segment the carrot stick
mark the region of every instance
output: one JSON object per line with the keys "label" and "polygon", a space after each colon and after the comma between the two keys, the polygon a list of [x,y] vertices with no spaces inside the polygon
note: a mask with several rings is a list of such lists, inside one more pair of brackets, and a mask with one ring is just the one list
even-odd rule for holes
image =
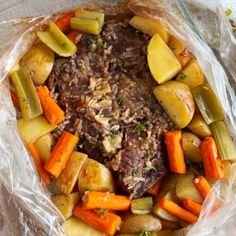
{"label": "carrot stick", "polygon": [[121,223],[121,218],[117,215],[110,212],[106,212],[102,215],[98,215],[100,214],[96,211],[83,209],[82,204],[80,203],[78,203],[76,207],[75,207],[73,211],[73,215],[79,218],[89,225],[109,235],[114,235],[117,230],[118,230]]}
{"label": "carrot stick", "polygon": [[207,181],[203,176],[200,176],[196,177],[193,181],[193,182],[199,193],[203,198],[204,200],[211,189],[211,187]]}
{"label": "carrot stick", "polygon": [[197,202],[192,200],[188,198],[186,198],[182,200],[182,203],[183,207],[197,216],[201,215],[200,214],[201,208],[202,207],[201,204],[197,203]]}
{"label": "carrot stick", "polygon": [[161,182],[157,182],[157,183],[147,190],[148,193],[154,196],[157,196],[160,190],[161,186]]}
{"label": "carrot stick", "polygon": [[48,90],[47,86],[38,86],[37,88],[37,92],[42,106],[45,117],[46,117],[50,124],[55,125],[56,125],[63,121],[65,118],[64,112],[61,109],[51,97]]}
{"label": "carrot stick", "polygon": [[102,209],[117,210],[121,211],[125,211],[129,210],[131,202],[131,200],[126,196],[122,196],[116,195],[112,193],[106,192],[107,193],[102,192],[90,191],[86,193],[83,199],[83,204],[84,208],[89,209],[98,209],[96,208]]}
{"label": "carrot stick", "polygon": [[66,14],[57,20],[56,21],[55,23],[59,28],[62,32],[68,32],[70,29],[70,23],[71,17],[72,19],[75,15],[75,12],[70,12]]}
{"label": "carrot stick", "polygon": [[16,109],[17,108],[20,112],[20,103],[17,95],[14,91],[10,90],[10,93],[12,101]]}
{"label": "carrot stick", "polygon": [[75,44],[77,44],[77,38],[79,34],[80,36],[80,32],[76,31],[71,31],[71,32],[67,34],[67,37]]}
{"label": "carrot stick", "polygon": [[34,145],[35,144],[30,143],[29,145],[28,143],[28,148],[34,160],[38,173],[43,180],[46,184],[50,184],[51,180],[51,179],[49,175],[45,170],[43,166],[43,162],[41,157],[40,156],[40,155]]}
{"label": "carrot stick", "polygon": [[65,167],[66,163],[68,159],[75,147],[78,141],[78,137],[68,132],[64,131],[63,133],[57,142],[49,158],[44,167],[47,171],[56,177],[56,178],[59,177],[62,171]]}
{"label": "carrot stick", "polygon": [[203,163],[206,178],[216,180],[220,179],[224,177],[224,167],[219,157],[217,152],[217,148],[214,139],[211,137],[207,137],[200,145],[200,152]]}
{"label": "carrot stick", "polygon": [[159,203],[159,206],[171,214],[181,219],[190,223],[195,223],[197,220],[199,218],[190,212],[179,206],[179,205],[172,201],[166,198],[162,198]]}
{"label": "carrot stick", "polygon": [[166,142],[168,156],[170,168],[172,172],[176,173],[180,173],[182,174],[186,173],[186,167],[184,158],[184,154],[182,145],[181,140],[182,138],[181,131],[177,130],[178,131],[171,131],[166,133],[165,136],[165,144]]}

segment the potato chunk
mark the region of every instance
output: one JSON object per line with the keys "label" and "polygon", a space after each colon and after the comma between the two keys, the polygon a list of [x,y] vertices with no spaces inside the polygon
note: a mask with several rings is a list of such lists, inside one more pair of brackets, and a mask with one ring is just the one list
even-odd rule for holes
{"label": "potato chunk", "polygon": [[190,90],[188,86],[180,82],[176,81],[170,81],[162,85],[157,86],[153,91],[155,96],[160,104],[164,109],[173,121],[179,128],[183,128],[187,126],[191,120],[194,114],[195,107],[194,102],[194,100]]}
{"label": "potato chunk", "polygon": [[78,192],[67,195],[56,195],[52,197],[52,200],[53,202],[60,211],[65,218],[66,219],[73,215],[72,214],[74,208],[79,199],[79,194]]}
{"label": "potato chunk", "polygon": [[114,192],[115,188],[113,178],[111,173],[109,169],[102,164],[92,159],[88,158],[84,163],[80,172],[78,180],[79,191],[82,196],[86,191],[90,190],[99,191],[104,191]]}
{"label": "potato chunk", "polygon": [[204,83],[204,76],[201,69],[198,64],[196,60],[192,59],[181,72],[178,76],[177,79],[177,80],[182,82],[183,83],[184,83],[190,87],[190,89],[193,89]]}
{"label": "potato chunk", "polygon": [[44,84],[52,69],[54,62],[54,52],[49,48],[45,45],[41,43],[42,44],[38,44],[31,47],[19,62],[20,66],[20,68],[25,69],[29,72],[33,81],[35,85],[40,85]]}
{"label": "potato chunk", "polygon": [[58,178],[56,183],[57,187],[61,193],[67,194],[71,193],[75,185],[79,175],[79,173],[84,163],[87,158],[87,155],[83,153],[77,152],[73,152],[69,158],[66,164],[66,166],[59,178]]}
{"label": "potato chunk", "polygon": [[159,20],[156,20],[141,16],[134,16],[129,22],[130,25],[144,33],[145,33],[152,37],[154,35],[157,33],[160,35],[163,40],[167,43],[169,39],[170,34],[166,28],[167,27],[163,26]]}
{"label": "potato chunk", "polygon": [[173,78],[181,70],[181,66],[179,62],[171,50],[164,41],[159,34],[155,34],[152,38],[148,46],[148,62],[149,68],[155,80],[160,84]]}

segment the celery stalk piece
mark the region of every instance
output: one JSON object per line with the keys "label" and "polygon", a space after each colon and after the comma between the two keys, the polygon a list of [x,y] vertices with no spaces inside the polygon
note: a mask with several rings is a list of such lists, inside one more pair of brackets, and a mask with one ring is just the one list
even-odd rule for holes
{"label": "celery stalk piece", "polygon": [[99,25],[98,21],[86,19],[72,18],[70,22],[71,26],[71,27],[73,30],[77,30],[81,32],[97,35],[99,35],[101,30],[99,26]]}
{"label": "celery stalk piece", "polygon": [[236,148],[234,144],[231,136],[228,129],[223,121],[218,121],[211,124],[210,127],[211,130],[217,146],[220,157],[223,160],[227,160],[236,161]]}
{"label": "celery stalk piece", "polygon": [[76,53],[77,49],[76,45],[60,30],[54,22],[50,22],[49,25],[49,31],[42,32],[42,31],[37,32],[37,34],[40,40],[44,43],[51,49],[60,56],[67,57],[71,56]]}
{"label": "celery stalk piece", "polygon": [[25,70],[23,69],[19,69],[21,70],[15,71],[11,74],[11,78],[15,88],[17,95],[19,99],[22,115],[25,120],[30,120],[28,119],[34,118],[42,114],[42,110],[39,98],[38,97],[35,87],[29,73]]}
{"label": "celery stalk piece", "polygon": [[198,87],[193,90],[193,95],[200,111],[204,119],[208,125],[216,121],[223,120],[224,118],[224,113],[220,103],[214,92],[208,83],[205,83],[205,84]]}
{"label": "celery stalk piece", "polygon": [[99,28],[102,29],[104,22],[105,14],[100,12],[94,12],[88,11],[81,9],[79,11],[78,9],[75,13],[76,18],[85,19],[90,20],[97,21],[99,25]]}
{"label": "celery stalk piece", "polygon": [[55,130],[56,126],[49,124],[43,115],[37,117],[26,121],[27,120],[21,119],[17,120],[17,123],[19,131],[23,140],[26,144],[33,143],[38,139],[43,136],[51,132],[54,128]]}
{"label": "celery stalk piece", "polygon": [[152,197],[144,197],[137,199],[133,199],[131,203],[131,212],[134,214],[146,214],[151,212],[152,210],[153,205],[153,201]]}

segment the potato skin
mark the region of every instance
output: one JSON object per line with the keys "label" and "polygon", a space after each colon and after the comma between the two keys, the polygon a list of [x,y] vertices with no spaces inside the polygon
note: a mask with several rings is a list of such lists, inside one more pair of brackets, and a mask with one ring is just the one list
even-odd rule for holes
{"label": "potato skin", "polygon": [[173,121],[179,128],[183,128],[187,126],[190,122],[194,114],[195,108],[194,100],[191,92],[189,87],[186,85],[180,82],[176,81],[170,81],[158,86],[153,91],[155,96],[160,104],[170,117]]}
{"label": "potato skin", "polygon": [[92,159],[88,158],[87,159],[84,163],[79,174],[78,183],[79,191],[82,196],[88,190],[100,191],[107,192],[105,191],[113,192],[115,191],[115,187],[112,175],[109,169],[102,164]]}
{"label": "potato skin", "polygon": [[123,222],[121,228],[121,233],[132,234],[139,233],[143,230],[152,231],[160,231],[162,227],[160,219],[156,217],[151,214],[139,215],[127,214],[122,218]]}
{"label": "potato skin", "polygon": [[52,69],[54,62],[54,54],[52,50],[45,45],[43,43],[32,46],[19,62],[20,66],[20,68],[23,68],[27,70],[30,74],[33,81],[35,85],[43,85],[50,73]]}

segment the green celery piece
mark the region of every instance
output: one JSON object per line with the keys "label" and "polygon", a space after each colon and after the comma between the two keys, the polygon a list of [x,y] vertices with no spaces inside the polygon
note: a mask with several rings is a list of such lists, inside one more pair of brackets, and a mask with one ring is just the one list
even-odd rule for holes
{"label": "green celery piece", "polygon": [[19,131],[23,140],[26,144],[33,143],[41,137],[49,133],[54,129],[57,127],[54,125],[49,124],[43,115],[34,118],[27,121],[23,119],[21,119],[17,120],[17,123]]}
{"label": "green celery piece", "polygon": [[25,120],[28,120],[36,117],[42,114],[42,108],[34,85],[29,73],[24,69],[19,69],[21,70],[15,71],[11,74],[11,78],[15,88],[17,95],[19,99],[22,115]]}
{"label": "green celery piece", "polygon": [[98,21],[90,20],[88,19],[72,18],[70,22],[71,26],[72,29],[74,30],[78,30],[78,31],[90,34],[99,35],[101,30],[99,26],[99,25]]}
{"label": "green celery piece", "polygon": [[91,20],[96,21],[98,22],[100,30],[103,26],[104,22],[105,14],[100,12],[94,12],[83,10],[77,10],[75,13],[76,18]]}
{"label": "green celery piece", "polygon": [[76,45],[59,29],[55,23],[51,21],[49,24],[49,31],[42,32],[42,31],[37,32],[37,34],[41,41],[44,43],[51,49],[60,56],[67,57],[71,56],[76,53],[77,49]]}
{"label": "green celery piece", "polygon": [[133,199],[131,203],[131,212],[134,214],[146,214],[151,212],[152,210],[153,205],[153,201],[152,197],[144,197],[137,199]]}
{"label": "green celery piece", "polygon": [[234,144],[231,136],[229,131],[227,127],[223,121],[218,121],[211,124],[210,127],[211,130],[217,146],[218,151],[222,160],[227,160],[236,161],[236,148]]}
{"label": "green celery piece", "polygon": [[194,89],[193,90],[193,95],[200,111],[204,119],[208,125],[216,121],[223,120],[224,118],[224,113],[221,105],[219,101],[214,92],[208,83],[206,83]]}

